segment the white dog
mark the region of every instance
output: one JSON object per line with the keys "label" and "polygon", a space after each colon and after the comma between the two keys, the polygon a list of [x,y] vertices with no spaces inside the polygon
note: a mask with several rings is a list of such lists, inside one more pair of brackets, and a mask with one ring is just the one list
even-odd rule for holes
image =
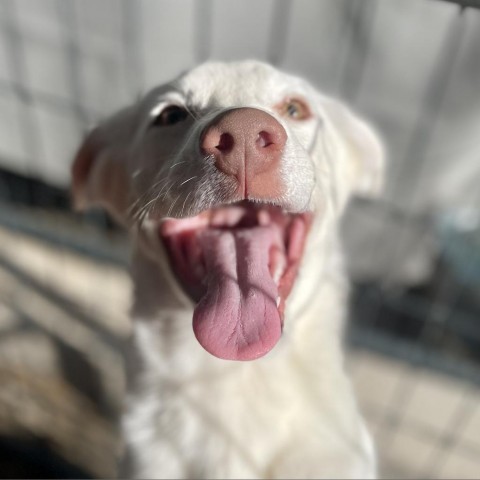
{"label": "white dog", "polygon": [[131,475],[144,478],[368,478],[375,476],[374,448],[359,413],[343,366],[342,337],[347,291],[337,230],[340,216],[351,193],[374,194],[380,187],[383,158],[381,145],[370,127],[339,103],[316,92],[309,84],[259,62],[227,63],[207,63],[150,92],[144,99],[107,120],[90,134],[77,154],[73,168],[73,194],[78,208],[100,203],[134,231],[133,277],[135,289],[133,339],[135,359],[130,360],[131,381],[124,427]]}

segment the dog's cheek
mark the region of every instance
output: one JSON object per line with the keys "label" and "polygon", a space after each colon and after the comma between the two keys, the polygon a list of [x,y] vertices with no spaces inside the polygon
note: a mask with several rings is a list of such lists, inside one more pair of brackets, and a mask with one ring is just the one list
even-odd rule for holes
{"label": "dog's cheek", "polygon": [[290,210],[298,212],[312,210],[312,202],[313,194],[316,182],[316,175],[314,163],[303,147],[296,141],[289,139],[286,145],[282,161],[281,170],[281,176],[284,187],[284,193],[283,198],[286,202]]}

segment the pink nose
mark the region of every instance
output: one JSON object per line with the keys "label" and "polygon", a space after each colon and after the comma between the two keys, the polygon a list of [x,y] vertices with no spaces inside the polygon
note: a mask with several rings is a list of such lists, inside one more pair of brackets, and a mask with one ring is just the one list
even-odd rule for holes
{"label": "pink nose", "polygon": [[217,169],[228,175],[237,178],[243,197],[265,199],[277,197],[282,194],[282,190],[279,167],[282,154],[287,138],[286,131],[274,117],[263,111],[253,108],[236,108],[221,114],[212,121],[204,131],[200,141],[201,152],[214,158]]}

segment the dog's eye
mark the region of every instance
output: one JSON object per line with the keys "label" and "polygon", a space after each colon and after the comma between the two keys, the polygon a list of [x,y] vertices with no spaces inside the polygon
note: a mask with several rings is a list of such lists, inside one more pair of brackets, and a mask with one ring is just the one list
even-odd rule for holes
{"label": "dog's eye", "polygon": [[292,98],[294,99],[287,99],[280,107],[280,114],[295,120],[303,120],[308,119],[311,115],[310,109],[305,102],[299,99]]}
{"label": "dog's eye", "polygon": [[175,105],[170,105],[157,114],[153,120],[150,126],[170,126],[181,122],[187,118],[188,114],[187,110],[179,106]]}

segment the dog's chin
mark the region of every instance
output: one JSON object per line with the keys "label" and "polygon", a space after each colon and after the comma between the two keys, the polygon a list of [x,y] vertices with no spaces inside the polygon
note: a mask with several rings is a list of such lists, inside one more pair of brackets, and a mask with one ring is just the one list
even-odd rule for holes
{"label": "dog's chin", "polygon": [[193,217],[181,219],[165,218],[159,225],[159,235],[166,248],[171,266],[183,288],[196,303],[193,316],[193,327],[196,338],[206,351],[217,357],[230,360],[252,360],[263,356],[271,350],[281,337],[285,304],[295,282],[305,243],[312,219],[312,213],[287,213],[279,206],[243,201],[213,208]]}

